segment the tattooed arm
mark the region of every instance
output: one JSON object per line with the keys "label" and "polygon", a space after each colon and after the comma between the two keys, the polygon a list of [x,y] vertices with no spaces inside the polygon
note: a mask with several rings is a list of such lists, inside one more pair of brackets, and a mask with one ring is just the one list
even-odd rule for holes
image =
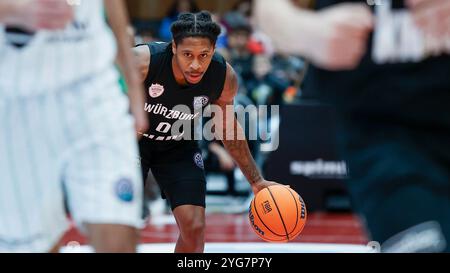
{"label": "tattooed arm", "polygon": [[214,122],[216,137],[223,142],[225,148],[237,164],[249,182],[255,194],[264,188],[273,185],[277,185],[277,183],[265,180],[262,176],[250,152],[244,132],[237,120],[234,114],[234,98],[237,93],[238,87],[237,77],[232,67],[227,63],[227,69],[226,78],[223,91],[221,97],[213,103],[222,111],[214,111]]}

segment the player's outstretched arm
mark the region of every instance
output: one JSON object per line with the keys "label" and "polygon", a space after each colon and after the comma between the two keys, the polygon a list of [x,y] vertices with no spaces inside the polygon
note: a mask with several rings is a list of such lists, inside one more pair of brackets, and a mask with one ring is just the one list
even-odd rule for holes
{"label": "player's outstretched arm", "polygon": [[223,91],[221,97],[213,104],[220,107],[221,114],[214,113],[214,121],[216,136],[219,139],[223,142],[225,148],[237,164],[251,185],[254,194],[257,194],[262,189],[272,185],[278,185],[278,183],[265,180],[261,174],[250,152],[244,132],[237,120],[234,114],[234,98],[237,93],[238,87],[237,77],[232,67],[227,64],[227,74]]}
{"label": "player's outstretched arm", "polygon": [[68,4],[66,0],[0,0],[0,23],[5,25],[17,27],[30,31],[35,31],[43,29],[48,30],[55,30],[64,28],[73,18],[73,8]]}
{"label": "player's outstretched arm", "polygon": [[145,132],[148,127],[147,115],[144,111],[144,106],[145,100],[144,93],[136,63],[131,48],[133,45],[132,37],[128,34],[127,29],[129,22],[126,7],[123,0],[107,0],[109,1],[104,1],[109,23],[116,37],[118,48],[117,62],[123,72],[129,89],[128,94],[130,101],[130,105],[131,111],[135,119],[136,132]]}
{"label": "player's outstretched arm", "polygon": [[11,19],[11,15],[17,13],[18,11],[18,1],[10,0],[0,0],[0,23],[5,24],[6,24],[10,23]]}
{"label": "player's outstretched arm", "polygon": [[374,20],[373,16],[368,5],[363,3],[343,3],[334,5],[317,12],[298,8],[289,0],[257,0],[255,4],[255,18],[260,28],[271,37],[277,50],[285,53],[301,55],[317,66],[329,70],[343,70],[354,69],[360,62],[366,51],[368,37],[373,28]]}

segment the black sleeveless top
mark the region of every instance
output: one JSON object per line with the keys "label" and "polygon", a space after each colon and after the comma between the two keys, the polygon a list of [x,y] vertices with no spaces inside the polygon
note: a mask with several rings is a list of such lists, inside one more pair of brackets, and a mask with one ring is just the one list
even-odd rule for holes
{"label": "black sleeveless top", "polygon": [[[385,116],[392,121],[394,116],[402,120],[418,120],[428,122],[432,122],[436,120],[450,124],[450,116],[447,109],[450,102],[450,55],[445,55],[430,57],[419,62],[390,63],[378,64],[372,60],[372,37],[369,38],[367,47],[367,51],[358,67],[353,70],[343,71],[330,71],[311,65],[308,70],[304,84],[304,92],[319,98],[323,101],[334,105],[341,113],[353,118],[359,115],[377,117]],[[359,2],[367,5],[367,0],[316,0],[316,9],[322,9],[342,2]],[[406,8],[403,0],[392,0],[391,12],[395,12]],[[376,6],[371,6],[372,11]]]}
{"label": "black sleeveless top", "polygon": [[164,151],[184,144],[191,145],[197,145],[197,141],[194,138],[194,131],[202,128],[196,128],[200,123],[202,110],[211,103],[217,100],[221,95],[225,82],[227,66],[224,58],[220,54],[215,53],[210,64],[201,81],[194,85],[181,86],[177,83],[172,70],[172,43],[153,42],[144,46],[148,46],[151,53],[151,58],[149,70],[145,83],[146,97],[145,110],[148,114],[150,127],[141,140],[139,144],[156,151]]}

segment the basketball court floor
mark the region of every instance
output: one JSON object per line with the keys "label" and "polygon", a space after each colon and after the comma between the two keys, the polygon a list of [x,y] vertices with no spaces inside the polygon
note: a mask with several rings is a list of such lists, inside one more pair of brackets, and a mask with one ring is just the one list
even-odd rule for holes
{"label": "basketball court floor", "polygon": [[[278,244],[265,242],[256,235],[249,224],[248,213],[249,198],[239,198],[223,196],[207,196],[206,239],[205,253],[364,253],[374,251],[368,245],[367,237],[360,219],[352,213],[341,213],[313,212],[309,214],[303,232],[291,242]],[[178,230],[173,216],[166,210],[164,201],[160,200],[152,203],[151,208],[152,213],[145,228],[141,232],[141,239],[138,252],[145,253],[172,253],[178,236]],[[66,253],[92,252],[92,248],[86,245],[87,241],[76,229],[72,228],[65,236],[63,240],[63,246],[60,251]]]}

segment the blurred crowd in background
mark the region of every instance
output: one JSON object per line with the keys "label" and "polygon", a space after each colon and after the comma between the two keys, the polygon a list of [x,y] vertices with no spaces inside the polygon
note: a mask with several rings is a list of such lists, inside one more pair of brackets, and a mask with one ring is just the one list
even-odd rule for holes
{"label": "blurred crowd in background", "polygon": [[[221,25],[222,32],[217,41],[216,49],[233,67],[239,78],[240,88],[235,103],[245,107],[251,105],[257,106],[264,105],[281,105],[296,103],[302,95],[301,88],[302,79],[306,69],[305,63],[300,57],[283,54],[275,51],[270,38],[258,29],[253,22],[252,11],[253,5],[252,0],[242,0],[237,2],[228,10],[221,14],[210,11],[213,15],[214,20]],[[158,20],[133,20],[133,25],[131,30],[135,37],[135,43],[139,44],[157,41],[171,42],[172,38],[170,27],[181,12],[197,12],[201,10],[194,0],[174,0],[165,17]],[[221,191],[217,192],[210,191],[210,193],[234,196],[248,195],[250,191],[239,192],[236,188],[235,164],[222,145],[220,141],[203,142],[206,173],[224,174],[227,182],[227,188],[225,192]],[[261,167],[264,163],[264,156],[260,152],[261,140],[248,141],[253,155]],[[267,126],[270,120],[258,120],[258,126]],[[155,197],[159,195],[151,194]]]}
{"label": "blurred crowd in background", "polygon": [[[257,29],[252,21],[252,0],[240,0],[231,9],[223,14],[213,13],[214,19],[222,26],[222,33],[217,42],[217,50],[233,67],[240,77],[240,93],[247,96],[255,105],[292,103],[300,94],[300,86],[305,65],[300,57],[285,55],[275,52],[269,37]],[[197,12],[201,10],[194,0],[174,0],[166,16],[160,20],[145,21],[141,20],[134,20],[133,29],[136,39],[136,44],[154,41],[160,41],[171,42],[170,26],[181,12]]]}

